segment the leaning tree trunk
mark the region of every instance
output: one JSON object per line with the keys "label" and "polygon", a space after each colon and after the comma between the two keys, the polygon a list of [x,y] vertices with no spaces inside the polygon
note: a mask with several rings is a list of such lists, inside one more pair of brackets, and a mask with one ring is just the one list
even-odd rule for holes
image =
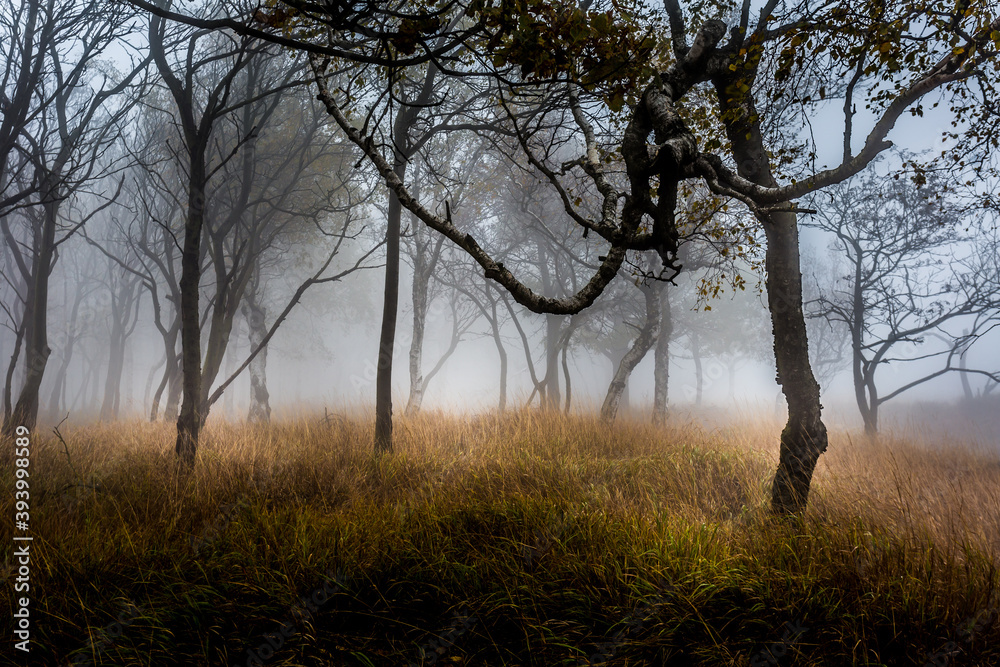
{"label": "leaning tree trunk", "polygon": [[221,370],[229,348],[235,317],[243,300],[250,275],[248,271],[227,271],[220,248],[222,241],[216,238],[212,254],[216,277],[217,292],[212,309],[209,331],[204,348],[201,375],[201,392],[200,415],[203,425],[211,409],[210,399],[212,388]]}
{"label": "leaning tree trunk", "polygon": [[[158,415],[160,403],[165,390],[169,388],[164,417],[165,421],[173,421],[176,417],[176,407],[179,403],[180,393],[179,388],[175,389],[178,385],[179,371],[179,358],[176,352],[176,344],[180,323],[176,318],[168,330],[161,332],[164,344],[164,370],[160,381],[154,393],[150,409],[150,422],[156,421]],[[167,416],[170,409],[174,405],[173,416]],[[156,302],[154,296],[154,308]]]}
{"label": "leaning tree trunk", "polygon": [[[267,347],[263,346],[260,351],[251,361],[249,366],[251,391],[249,412],[247,419],[249,423],[265,424],[269,423],[271,410],[269,403],[269,393],[267,388],[266,367]],[[261,344],[267,334],[267,328],[265,324],[265,309],[258,299],[257,288],[256,284],[251,283],[246,292],[243,307],[243,312],[248,324],[250,349],[254,350]]]}
{"label": "leaning tree trunk", "polygon": [[12,392],[13,380],[25,334],[25,323],[23,319],[16,331],[15,341],[14,346],[7,369],[5,377],[4,394],[4,420],[5,424],[9,420],[12,410],[11,398]]}
{"label": "leaning tree trunk", "polygon": [[638,335],[631,346],[622,359],[609,386],[607,394],[601,410],[601,419],[610,423],[614,421],[631,372],[645,356],[656,342],[661,313],[657,290],[645,285],[641,287],[644,296],[646,312],[645,321]]}
{"label": "leaning tree trunk", "polygon": [[654,391],[653,422],[659,424],[666,422],[668,399],[669,375],[669,345],[673,330],[670,305],[670,291],[660,284],[660,306],[661,310],[659,328],[654,353]]}

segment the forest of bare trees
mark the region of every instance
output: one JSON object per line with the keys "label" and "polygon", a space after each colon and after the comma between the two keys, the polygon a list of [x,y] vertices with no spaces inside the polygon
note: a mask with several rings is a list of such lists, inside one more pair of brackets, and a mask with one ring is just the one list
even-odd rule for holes
{"label": "forest of bare trees", "polygon": [[1000,12],[995,0],[716,0],[0,0],[0,321],[4,512],[14,537],[0,551],[0,581],[12,594],[14,645],[36,664],[268,664],[390,665],[527,665],[1000,664],[1000,448],[1000,171]]}
{"label": "forest of bare trees", "polygon": [[[526,370],[529,403],[551,410],[573,410],[575,357],[605,358],[607,387],[597,390],[606,422],[629,405],[629,378],[646,357],[654,367],[653,418],[668,417],[670,363],[694,370],[693,403],[701,404],[706,361],[725,368],[730,397],[746,364],[774,364],[788,411],[773,488],[775,511],[804,508],[813,469],[827,445],[816,372],[829,379],[849,372],[866,431],[876,432],[880,404],[947,373],[996,382],[993,359],[968,360],[975,341],[991,332],[997,315],[992,162],[997,18],[970,8],[931,15],[905,3],[863,16],[831,2],[817,9],[747,2],[709,15],[670,0],[657,9],[588,3],[405,3],[394,11],[367,2],[331,5],[125,2],[5,4],[0,229],[3,233],[4,403],[6,429],[89,410],[102,421],[123,416],[123,378],[146,378],[142,399],[130,390],[129,411],[177,422],[177,455],[192,464],[201,429],[222,392],[249,383],[247,419],[269,421],[268,343],[309,288],[326,282],[321,299],[343,302],[354,272],[378,272],[383,286],[374,394],[376,451],[391,451],[393,415],[416,415],[457,349],[485,336],[498,354],[498,408],[508,407],[511,364]],[[893,128],[941,94],[953,101],[928,124],[949,120],[937,152],[888,152]],[[809,108],[820,104],[838,112],[832,145],[811,131]],[[920,376],[884,387],[878,369],[902,362],[921,365]],[[806,230],[824,255],[817,266],[801,267],[800,242]],[[393,405],[394,381],[407,366],[409,390],[404,405]],[[873,173],[898,172],[886,186]],[[402,346],[401,314],[411,327]]]}

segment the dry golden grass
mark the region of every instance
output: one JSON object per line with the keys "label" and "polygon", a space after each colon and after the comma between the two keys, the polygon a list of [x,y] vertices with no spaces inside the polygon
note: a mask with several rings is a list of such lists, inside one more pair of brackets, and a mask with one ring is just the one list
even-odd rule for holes
{"label": "dry golden grass", "polygon": [[[1000,528],[1000,468],[995,457],[963,445],[947,449],[887,435],[875,440],[832,431],[830,450],[818,465],[808,513],[800,519],[778,521],[767,510],[780,426],[774,419],[747,419],[711,430],[684,420],[661,427],[624,419],[611,428],[595,419],[525,411],[463,418],[431,413],[397,422],[395,454],[374,458],[367,415],[325,423],[311,415],[261,428],[213,421],[205,431],[197,465],[190,473],[175,466],[171,425],[130,422],[65,429],[65,444],[50,436],[36,438],[32,460],[32,530],[39,559],[33,562],[36,664],[62,664],[85,655],[95,664],[247,664],[247,651],[286,620],[296,599],[337,569],[350,580],[344,594],[305,621],[267,665],[389,665],[430,663],[428,640],[447,631],[454,609],[471,609],[476,622],[440,657],[450,665],[578,664],[602,653],[612,664],[759,665],[771,658],[788,665],[909,664],[1000,664],[994,611]],[[144,611],[120,636],[101,645],[100,634],[127,600]],[[1,504],[6,516],[13,512],[9,492]],[[790,626],[809,628],[799,636],[787,636]],[[656,600],[640,617],[634,610]]]}

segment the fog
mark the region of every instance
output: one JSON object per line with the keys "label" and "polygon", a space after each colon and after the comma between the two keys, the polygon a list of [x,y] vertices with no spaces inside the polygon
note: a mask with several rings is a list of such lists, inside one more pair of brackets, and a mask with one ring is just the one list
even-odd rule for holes
{"label": "fog", "polygon": [[[323,411],[367,414],[374,406],[381,296],[384,288],[384,256],[373,256],[373,270],[349,276],[339,283],[316,286],[293,311],[268,345],[267,380],[274,417],[322,416]],[[750,272],[747,290],[729,290],[712,299],[675,306],[675,319],[710,324],[719,340],[734,342],[747,333],[747,315],[755,317],[753,349],[702,358],[701,399],[697,401],[699,381],[688,338],[677,334],[671,344],[669,398],[671,414],[719,423],[722,417],[784,417],[785,406],[776,378],[763,294],[755,281],[760,277]],[[66,260],[53,271],[54,297],[50,303],[54,369],[62,365],[67,333],[76,335],[76,351],[66,370],[65,402],[58,413],[42,408],[43,422],[52,425],[67,416],[73,424],[98,420],[103,395],[111,298],[103,292],[110,277],[96,266],[87,278],[94,286],[80,304],[75,327],[68,320],[75,279]],[[464,414],[496,410],[499,393],[499,361],[488,323],[477,317],[428,387],[423,408]],[[951,373],[922,384],[888,405],[885,423],[916,431],[962,429],[950,434],[989,442],[998,435],[989,400],[968,401],[958,373]],[[129,337],[122,378],[120,419],[148,419],[151,399],[161,375],[154,366],[163,359],[162,345],[153,326],[149,300],[139,304],[134,333]],[[589,341],[574,341],[567,355],[574,413],[593,413],[601,408],[615,365]],[[849,356],[846,352],[822,383],[825,412],[831,425],[854,430],[861,428],[851,377]],[[462,295],[440,293],[430,302],[423,352],[429,369],[447,350],[453,329],[449,300],[462,300]],[[509,355],[508,408],[526,405],[533,388],[518,333],[508,320],[501,334]],[[393,396],[397,414],[405,407],[410,381],[407,365],[412,339],[412,305],[403,300],[394,353]],[[632,372],[621,414],[633,419],[648,419],[653,399],[654,361],[650,352]],[[250,376],[245,370],[225,392],[210,419],[245,420],[250,404]],[[879,380],[888,388],[904,385],[938,368],[932,361],[890,363]],[[237,317],[222,366],[226,378],[250,352],[246,321]],[[544,364],[544,315],[520,312],[535,364]],[[994,331],[976,345],[969,366],[988,369],[996,367]],[[277,304],[285,301],[296,286],[294,276],[274,276],[268,286]],[[818,259],[828,252],[828,239],[815,231],[805,235],[804,255]],[[918,357],[933,347],[935,341],[903,347],[902,356]],[[691,288],[690,281],[666,287],[679,302]],[[972,379],[974,396],[988,392],[992,383],[979,377]],[[404,267],[399,293],[410,295],[413,274]],[[42,383],[41,396],[50,397],[56,380],[55,372]],[[81,243],[67,248],[79,258],[94,250]],[[14,344],[8,329],[1,340],[6,359]],[[943,420],[952,411],[957,417]]]}
{"label": "fog", "polygon": [[[743,182],[727,174],[725,188],[691,173],[675,178],[669,217],[649,198],[608,281],[614,226],[627,224],[625,202],[638,174],[615,137],[637,100],[615,88],[564,89],[532,81],[533,61],[522,63],[518,83],[474,68],[460,76],[418,63],[386,84],[351,59],[321,73],[301,51],[280,52],[265,40],[241,42],[226,31],[193,32],[194,17],[213,10],[191,6],[193,14],[159,17],[129,9],[92,35],[60,34],[52,66],[72,69],[75,77],[34,80],[25,100],[5,156],[0,351],[5,362],[5,414],[36,414],[43,424],[120,419],[168,419],[200,401],[202,418],[241,421],[272,409],[275,417],[369,412],[389,402],[377,396],[378,370],[391,364],[392,415],[432,410],[463,414],[528,406],[641,420],[664,414],[713,421],[736,415],[786,416],[774,351],[773,327],[796,327],[799,301],[805,317],[812,373],[819,379],[826,419],[844,429],[959,427],[991,440],[998,308],[992,156],[962,134],[975,135],[976,122],[937,103],[892,112],[888,141],[818,192],[802,191],[795,235],[804,294],[768,308],[766,217]],[[766,113],[756,128],[771,157],[768,172],[787,183],[849,162],[886,123],[886,109],[872,101],[899,73],[875,81],[862,69],[850,84],[819,69],[792,86],[773,62],[752,93]],[[652,193],[669,179],[659,167],[643,175]],[[182,383],[201,382],[200,400],[183,401]],[[711,131],[697,128],[691,139],[706,147],[718,143]],[[386,188],[388,168],[395,168],[404,190]],[[691,107],[711,116],[713,106],[699,98]],[[746,172],[749,157],[724,159]],[[286,19],[261,13],[261,26]],[[11,4],[8,25],[23,18]],[[33,263],[48,263],[46,282]]]}

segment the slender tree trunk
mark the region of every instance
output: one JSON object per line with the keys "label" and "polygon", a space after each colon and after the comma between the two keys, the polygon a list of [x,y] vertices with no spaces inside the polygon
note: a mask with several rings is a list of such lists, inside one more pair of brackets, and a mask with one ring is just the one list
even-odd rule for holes
{"label": "slender tree trunk", "polygon": [[[429,301],[431,278],[440,257],[445,237],[439,237],[433,241],[427,237],[428,230],[423,230],[414,218],[413,239],[414,248],[413,259],[413,278],[411,288],[411,298],[413,315],[412,332],[409,354],[409,367],[410,391],[405,410],[406,416],[414,416],[420,411],[429,380],[423,373],[423,356]],[[419,198],[419,187],[414,187],[414,196]]]}
{"label": "slender tree trunk", "polygon": [[[393,448],[392,431],[392,370],[398,307],[401,211],[401,205],[395,192],[390,189],[389,196],[387,222],[386,265],[382,320],[376,377],[376,402],[375,449],[377,453],[391,452]],[[401,181],[405,177],[406,163],[402,155],[397,155],[394,170]]]}
{"label": "slender tree trunk", "polygon": [[876,399],[871,404],[869,412],[869,418],[865,425],[865,433],[869,436],[874,436],[878,434],[879,424],[879,404]]}
{"label": "slender tree trunk", "polygon": [[[145,388],[142,405],[145,406],[150,404],[150,398],[152,391],[152,384],[157,372],[161,366],[164,366],[166,362],[166,355],[159,362],[150,368],[145,384]],[[156,412],[151,413],[150,421],[155,421],[156,417]],[[157,411],[158,413],[158,408],[159,396],[157,396]],[[163,391],[158,388],[158,391]]]}
{"label": "slender tree trunk", "polygon": [[638,335],[620,362],[609,386],[607,394],[601,410],[601,419],[610,423],[614,421],[618,411],[627,386],[629,375],[655,344],[658,336],[658,328],[661,316],[658,291],[649,286],[642,286],[646,310],[644,323]]}
{"label": "slender tree trunk", "polygon": [[12,403],[11,403],[13,379],[23,342],[25,330],[25,323],[23,320],[16,332],[14,348],[10,358],[5,378],[4,395],[4,424],[9,421],[12,410]]}
{"label": "slender tree trunk", "polygon": [[[225,358],[225,368],[224,377],[229,378],[237,367],[238,361],[234,350],[228,349]],[[225,395],[223,403],[223,411],[227,418],[232,418],[235,413],[235,395],[233,391],[229,391]]]}
{"label": "slender tree trunk", "polygon": [[414,416],[420,411],[425,391],[425,383],[422,371],[422,357],[427,315],[429,281],[423,270],[423,261],[418,248],[417,254],[414,258],[414,274],[412,288],[412,299],[413,315],[412,336],[409,353],[409,364],[410,390],[405,412],[406,416]]}
{"label": "slender tree trunk", "polygon": [[865,434],[870,437],[878,434],[878,422],[880,401],[874,375],[875,366],[873,366],[866,375],[866,380],[865,384],[867,400],[866,409],[864,413],[864,420]]}
{"label": "slender tree trunk", "polygon": [[117,419],[121,385],[124,365],[129,322],[129,317],[132,311],[133,297],[131,293],[136,285],[123,282],[119,289],[119,293],[112,303],[112,311],[109,354],[109,361],[100,416],[100,420],[105,421]]}
{"label": "slender tree trunk", "polygon": [[671,316],[669,288],[659,285],[661,315],[656,345],[654,351],[654,393],[653,422],[659,424],[666,421],[667,415],[669,378],[669,364],[670,360],[669,347],[670,341],[673,331],[673,325]]}
{"label": "slender tree trunk", "polygon": [[[975,397],[966,372],[967,368],[967,358],[968,346],[961,351],[959,358],[960,378],[963,390],[963,394],[966,400],[973,400]],[[968,330],[964,330],[962,335],[968,335]]]}
{"label": "slender tree trunk", "polygon": [[[266,367],[267,348],[265,345],[251,361],[249,366],[251,391],[249,412],[247,419],[249,423],[265,424],[269,423],[271,411],[267,386]],[[260,345],[267,333],[267,327],[265,323],[265,308],[258,298],[257,287],[252,283],[246,293],[243,308],[244,315],[248,324],[250,350],[254,350]]]}
{"label": "slender tree trunk", "polygon": [[496,318],[492,323],[495,344],[497,348],[500,365],[498,412],[502,413],[505,411],[507,403],[508,361],[508,357],[507,352],[500,336],[499,329]]}
{"label": "slender tree trunk", "polygon": [[176,420],[180,396],[180,372],[179,357],[176,352],[176,342],[179,331],[179,321],[175,321],[168,330],[163,339],[165,356],[163,375],[154,395],[150,410],[150,421],[156,421],[160,403],[164,390],[167,390],[167,401],[164,408],[164,420],[169,422]]}
{"label": "slender tree trunk", "polygon": [[27,364],[24,382],[15,405],[3,430],[9,434],[15,428],[22,425],[33,430],[36,424],[39,404],[39,392],[50,350],[47,339],[47,322],[48,288],[55,248],[55,235],[60,199],[52,188],[45,188],[44,195],[42,230],[36,246],[38,252],[33,265],[32,288],[30,292],[30,301],[26,305],[25,318],[27,322],[25,339]]}
{"label": "slender tree trunk", "polygon": [[569,414],[571,408],[572,394],[572,389],[570,373],[568,363],[569,336],[567,336],[566,343],[563,345],[561,353],[561,363],[564,377],[565,387],[565,394],[564,413]]}
{"label": "slender tree trunk", "polygon": [[199,316],[199,292],[202,231],[204,222],[206,173],[205,168],[204,147],[191,147],[188,208],[181,262],[182,270],[179,282],[180,297],[182,389],[183,397],[177,424],[176,454],[183,463],[189,466],[194,464],[202,421],[201,414],[201,326]]}
{"label": "slender tree trunk", "polygon": [[874,403],[867,391],[868,387],[874,385],[870,380],[870,374],[874,369],[869,370],[869,365],[865,358],[863,346],[864,342],[863,337],[865,329],[865,307],[862,281],[864,268],[862,256],[859,249],[854,256],[854,280],[851,307],[851,339],[853,359],[853,376],[856,401],[863,420],[865,435],[874,435],[877,430],[877,418],[873,414],[871,407]]}
{"label": "slender tree trunk", "polygon": [[700,341],[696,332],[692,332],[690,339],[691,343],[691,350],[694,363],[696,379],[695,402],[696,406],[701,406],[702,402],[704,381],[704,375],[700,347]]}
{"label": "slender tree trunk", "polygon": [[[201,393],[200,414],[203,425],[207,418],[211,407],[208,402],[212,392],[212,386],[217,379],[229,347],[236,314],[243,299],[249,273],[237,275],[235,271],[227,274],[222,256],[215,256],[212,261],[216,271],[216,284],[219,290],[213,306],[208,338],[206,342],[201,375]],[[216,244],[221,244],[222,240],[217,240]]]}

